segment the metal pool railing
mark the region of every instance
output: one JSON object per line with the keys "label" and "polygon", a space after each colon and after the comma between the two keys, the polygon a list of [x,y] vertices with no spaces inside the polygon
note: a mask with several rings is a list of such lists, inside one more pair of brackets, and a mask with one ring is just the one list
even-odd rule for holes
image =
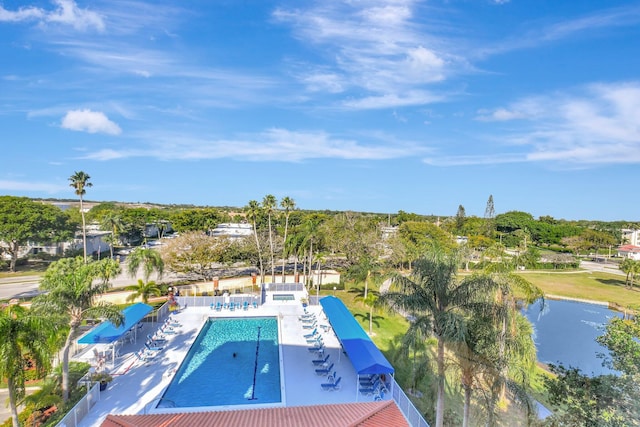
{"label": "metal pool railing", "polygon": [[392,376],[391,381],[393,382],[392,391],[392,395],[394,400],[409,423],[413,427],[430,427],[422,415],[404,392],[400,386]]}
{"label": "metal pool railing", "polygon": [[88,392],[67,414],[55,427],[76,427],[95,405],[100,399],[100,383],[95,383],[93,387]]}

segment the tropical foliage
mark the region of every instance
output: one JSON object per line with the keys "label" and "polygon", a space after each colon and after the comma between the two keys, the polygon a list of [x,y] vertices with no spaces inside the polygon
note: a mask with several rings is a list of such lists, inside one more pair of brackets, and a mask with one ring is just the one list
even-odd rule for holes
{"label": "tropical foliage", "polygon": [[47,317],[53,315],[59,316],[65,321],[67,329],[65,341],[62,350],[62,391],[65,402],[69,397],[69,355],[72,342],[76,337],[82,321],[89,318],[105,318],[118,325],[123,321],[123,315],[116,306],[103,302],[98,302],[97,297],[107,291],[111,286],[109,281],[119,273],[120,269],[118,263],[110,259],[94,262],[84,263],[83,257],[62,259],[51,264],[42,278],[39,289],[48,292],[34,299],[33,307],[34,313]]}

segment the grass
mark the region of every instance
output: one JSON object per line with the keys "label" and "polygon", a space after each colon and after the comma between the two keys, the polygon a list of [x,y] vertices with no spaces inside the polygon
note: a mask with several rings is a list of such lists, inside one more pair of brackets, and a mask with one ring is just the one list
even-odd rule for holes
{"label": "grass", "polygon": [[520,273],[526,279],[543,290],[544,293],[570,298],[604,302],[621,307],[640,306],[640,288],[625,289],[625,277],[613,274],[601,272],[593,272],[578,271],[574,272],[534,272]]}

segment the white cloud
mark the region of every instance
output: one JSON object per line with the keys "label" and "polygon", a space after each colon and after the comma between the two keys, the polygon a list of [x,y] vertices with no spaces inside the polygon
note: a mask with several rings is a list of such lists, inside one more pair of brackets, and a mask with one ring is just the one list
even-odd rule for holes
{"label": "white cloud", "polygon": [[277,128],[273,128],[260,133],[242,136],[235,139],[209,139],[186,136],[182,134],[171,135],[165,132],[145,135],[144,140],[154,141],[147,147],[142,149],[105,149],[84,155],[83,159],[99,160],[103,161],[123,158],[146,157],[162,160],[198,160],[228,158],[258,162],[267,161],[298,162],[311,159],[381,160],[408,157],[424,152],[425,148],[413,143],[398,143],[380,135],[368,135],[366,143],[355,140],[336,137],[324,132],[303,132]]}
{"label": "white cloud", "polygon": [[104,133],[113,135],[117,135],[121,133],[121,129],[116,123],[112,121],[102,112],[96,112],[86,109],[82,110],[76,110],[68,111],[64,118],[62,120],[61,127],[67,129],[78,131],[82,131],[90,133]]}
{"label": "white cloud", "polygon": [[571,91],[536,96],[520,100],[507,107],[481,111],[478,119],[486,121],[504,121],[520,119],[506,134],[495,134],[488,138],[494,141],[502,141],[510,146],[509,151],[517,148],[518,153],[506,154],[497,153],[493,154],[429,159],[431,164],[479,164],[529,161],[558,163],[584,166],[612,164],[640,164],[640,81],[618,83],[600,83],[581,87]]}
{"label": "white cloud", "polygon": [[38,8],[32,7],[21,8],[16,11],[12,11],[4,9],[4,7],[0,4],[0,22],[16,22],[32,20],[41,19],[45,14],[43,10]]}
{"label": "white cloud", "polygon": [[54,194],[59,192],[68,190],[68,185],[58,185],[47,182],[28,182],[8,180],[0,180],[0,190],[5,191],[16,191],[39,192],[45,192],[50,194]]}
{"label": "white cloud", "polygon": [[[432,36],[428,31],[436,27],[424,20],[415,21],[413,9],[417,7],[414,0],[383,0],[348,2],[326,0],[315,4],[311,8],[279,9],[272,14],[278,21],[291,26],[295,34],[309,49],[316,49],[323,59],[329,58],[328,62],[323,63],[321,75],[332,76],[331,85],[321,86],[301,74],[301,81],[314,91],[322,89],[330,93],[338,93],[337,88],[347,97],[351,91],[365,102],[345,101],[351,108],[371,108],[372,103],[378,108],[392,108],[402,104],[408,93],[426,92],[425,85],[446,80],[456,68],[466,67],[466,62],[451,52],[453,44],[448,45],[445,38]],[[418,105],[420,97],[413,97],[407,105]],[[307,68],[314,68],[311,63]]]}
{"label": "white cloud", "polygon": [[77,30],[83,31],[92,28],[101,31],[105,29],[105,24],[101,15],[95,12],[85,9],[80,9],[73,0],[52,0],[57,8],[51,11],[31,6],[21,8],[16,11],[7,10],[0,6],[0,21],[10,22],[33,21],[37,21],[43,24],[48,23],[55,23],[70,26]]}

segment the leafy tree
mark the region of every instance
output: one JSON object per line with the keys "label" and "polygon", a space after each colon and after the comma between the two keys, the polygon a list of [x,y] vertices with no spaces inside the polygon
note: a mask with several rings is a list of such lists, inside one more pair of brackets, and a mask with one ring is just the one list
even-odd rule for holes
{"label": "leafy tree", "polygon": [[62,316],[66,320],[68,331],[62,351],[62,384],[63,398],[66,402],[69,397],[69,353],[72,342],[76,337],[82,321],[88,318],[105,318],[119,326],[123,320],[123,315],[117,307],[111,304],[96,301],[97,297],[107,291],[111,286],[109,281],[119,273],[120,269],[119,264],[111,259],[104,259],[100,261],[85,263],[81,257],[62,259],[51,264],[43,276],[40,285],[40,289],[47,292],[34,299],[33,309],[35,313],[46,315],[54,314]]}
{"label": "leafy tree", "polygon": [[619,268],[626,274],[625,283],[625,287],[632,289],[634,284],[635,276],[640,274],[640,262],[629,258],[626,258],[620,263]]}
{"label": "leafy tree", "polygon": [[113,257],[113,252],[114,244],[118,243],[119,230],[123,228],[122,218],[118,215],[111,212],[109,212],[102,217],[101,224],[102,228],[108,230],[112,232],[110,242],[110,253],[112,259]]}
{"label": "leafy tree", "polygon": [[294,200],[288,196],[281,199],[280,206],[284,209],[285,219],[285,228],[283,242],[284,242],[283,246],[282,265],[282,282],[285,283],[285,264],[287,256],[287,237],[288,232],[289,222],[291,211],[295,209],[296,205]]}
{"label": "leafy tree", "polygon": [[168,218],[170,221],[173,229],[181,233],[192,231],[206,231],[215,228],[218,224],[229,221],[230,219],[229,215],[217,209],[211,208],[203,208],[201,209],[188,209],[179,211],[172,214]]}
{"label": "leafy tree", "polygon": [[605,333],[597,338],[597,341],[608,349],[611,355],[606,364],[613,369],[620,371],[627,375],[640,378],[640,318],[637,313],[630,319],[624,319],[615,317],[610,320],[606,327]]}
{"label": "leafy tree", "polygon": [[446,252],[435,243],[425,254],[416,261],[411,275],[407,277],[400,275],[394,276],[390,291],[381,295],[381,301],[387,303],[393,309],[402,310],[413,317],[413,330],[420,329],[423,336],[433,336],[437,341],[437,351],[436,358],[438,378],[437,380],[436,427],[443,427],[445,404],[445,344],[463,341],[466,329],[466,318],[473,313],[482,313],[491,311],[493,304],[486,299],[495,283],[480,276],[467,276],[461,280],[456,279],[460,259],[456,251]]}
{"label": "leafy tree", "polygon": [[461,233],[464,228],[465,223],[466,219],[466,214],[465,209],[463,205],[459,205],[455,218],[455,228],[456,232]]}
{"label": "leafy tree", "polygon": [[554,414],[545,420],[545,425],[552,427],[571,427],[575,426],[594,427],[626,427],[637,426],[640,419],[637,404],[639,398],[636,384],[623,377],[621,378],[614,375],[603,375],[591,377],[582,374],[579,369],[550,365],[551,371],[557,376],[552,378],[545,378],[545,384],[547,388],[550,402],[558,406]]}
{"label": "leafy tree", "polygon": [[485,225],[484,231],[484,235],[491,238],[493,236],[495,229],[495,211],[494,200],[492,195],[490,195],[487,202],[484,215]]}
{"label": "leafy tree", "polygon": [[524,230],[530,228],[534,219],[532,215],[528,213],[519,211],[510,211],[496,216],[495,220],[497,231],[505,233],[512,233],[518,230]]}
{"label": "leafy tree", "polygon": [[0,240],[7,244],[5,250],[11,255],[10,271],[15,272],[17,261],[21,248],[31,242],[47,243],[64,241],[72,237],[75,225],[69,222],[67,216],[57,207],[50,205],[31,201],[27,198],[8,196],[0,196]]}
{"label": "leafy tree", "polygon": [[127,301],[132,302],[136,300],[137,298],[141,298],[143,303],[148,303],[150,296],[159,296],[163,293],[160,287],[155,281],[150,281],[146,282],[141,279],[138,279],[138,283],[136,285],[132,285],[125,287],[125,290],[132,291],[134,292],[127,297]]}
{"label": "leafy tree", "polygon": [[164,262],[160,253],[157,251],[151,248],[138,247],[132,251],[128,258],[127,265],[128,263],[127,270],[130,277],[135,277],[142,266],[144,279],[147,282],[152,273],[156,271],[158,278],[162,277],[164,270]]}
{"label": "leafy tree", "polygon": [[264,211],[268,217],[269,239],[270,252],[271,258],[271,273],[272,277],[271,282],[274,283],[275,281],[275,271],[274,248],[273,240],[272,221],[272,217],[275,213],[277,208],[277,201],[275,196],[269,194],[263,198],[262,207]]}
{"label": "leafy tree", "polygon": [[84,261],[86,264],[87,260],[86,233],[86,225],[84,209],[83,204],[83,197],[86,193],[86,188],[90,187],[93,185],[90,181],[90,176],[82,171],[76,171],[70,178],[69,176],[70,186],[74,188],[75,194],[79,196],[80,204],[80,209],[82,220],[83,249]]}
{"label": "leafy tree", "polygon": [[13,427],[20,427],[17,407],[19,402],[25,395],[25,373],[31,363],[37,369],[40,375],[44,375],[50,367],[53,350],[49,344],[49,339],[54,330],[54,324],[45,317],[36,316],[28,310],[18,305],[9,305],[0,309],[0,361],[0,378],[5,378],[8,384],[9,402]]}

